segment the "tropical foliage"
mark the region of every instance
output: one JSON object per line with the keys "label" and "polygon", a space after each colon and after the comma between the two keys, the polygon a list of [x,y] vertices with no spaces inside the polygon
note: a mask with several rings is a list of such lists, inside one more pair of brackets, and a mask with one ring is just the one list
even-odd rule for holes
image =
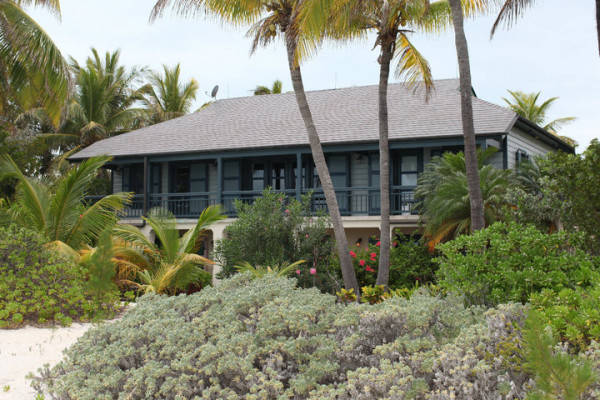
{"label": "tropical foliage", "polygon": [[107,52],[103,59],[96,49],[92,48],[92,56],[88,58],[84,66],[81,66],[73,59],[71,65],[77,76],[76,90],[69,107],[68,120],[63,127],[65,133],[69,133],[75,136],[78,143],[84,146],[89,145],[98,140],[130,130],[142,124],[146,115],[143,109],[135,106],[137,102],[143,100],[144,89],[136,87],[141,83],[142,73],[135,68],[128,70],[119,63],[120,54],[118,50],[112,53]]}
{"label": "tropical foliage", "polygon": [[512,301],[527,303],[531,295],[547,288],[558,292],[564,289],[576,286],[587,287],[594,283],[592,279],[596,266],[592,257],[577,247],[581,239],[564,231],[551,234],[542,233],[533,227],[516,224],[506,224],[499,222],[483,230],[467,236],[465,235],[437,247],[441,254],[438,275],[438,283],[446,288],[460,292],[470,304],[480,304],[491,306]]}
{"label": "tropical foliage", "polygon": [[156,72],[151,72],[149,76],[150,85],[145,87],[146,93],[146,100],[149,116],[150,123],[156,123],[179,117],[189,113],[193,102],[196,98],[199,87],[198,83],[195,79],[191,79],[186,83],[179,82],[181,73],[180,64],[178,64],[171,69],[167,66],[163,65],[164,75]]}
{"label": "tropical foliage", "polygon": [[14,179],[17,183],[15,197],[7,201],[4,207],[0,208],[0,224],[5,227],[12,223],[35,230],[49,240],[48,245],[63,253],[73,256],[86,245],[91,245],[107,227],[112,226],[119,218],[119,213],[130,198],[129,194],[119,193],[106,196],[92,204],[84,202],[89,187],[93,184],[99,170],[110,158],[106,157],[91,158],[71,167],[66,173],[53,177],[38,178],[25,176],[8,154],[0,158],[0,181]]}
{"label": "tropical foliage", "polygon": [[28,324],[36,324],[59,323],[67,326],[74,320],[83,320],[107,313],[112,314],[117,308],[118,297],[114,285],[105,287],[101,293],[90,291],[88,276],[91,272],[73,260],[62,257],[54,251],[50,250],[46,247],[47,239],[42,234],[27,228],[13,225],[5,228],[0,226],[0,327],[18,327]]}
{"label": "tropical foliage", "polygon": [[282,93],[282,82],[279,80],[275,80],[271,88],[264,86],[260,85],[256,86],[256,87],[253,92],[254,95],[258,95],[277,94]]}
{"label": "tropical foliage", "polygon": [[[470,198],[467,180],[466,165],[463,152],[457,154],[445,153],[440,157],[436,157],[426,166],[425,171],[418,177],[418,186],[415,191],[415,199],[419,202],[416,207],[420,211],[421,221],[426,224],[425,231],[433,245],[465,233],[471,232]],[[486,150],[478,152],[478,160],[480,184],[484,208],[485,221],[487,225],[497,221],[502,214],[502,209],[505,204],[505,196],[511,180],[511,171],[497,169],[485,162],[498,150],[491,148]]]}
{"label": "tropical foliage", "polygon": [[30,109],[42,107],[47,113],[54,126],[58,126],[69,93],[70,81],[68,66],[58,49],[45,32],[21,7],[30,4],[47,7],[51,11],[60,16],[59,0],[24,0],[20,1],[6,0],[0,0],[0,116],[0,126],[11,121],[1,121],[8,116],[16,117],[19,113]]}
{"label": "tropical foliage", "polygon": [[[65,353],[65,359],[52,369],[46,367],[33,383],[37,390],[62,398],[117,398],[125,392],[132,400],[151,398],[172,399],[201,397],[217,399],[279,398],[340,400],[393,398],[436,399],[456,399],[523,398],[536,389],[535,374],[544,370],[526,368],[527,351],[524,347],[523,330],[526,308],[515,303],[484,311],[481,307],[466,308],[461,298],[451,294],[441,299],[418,290],[409,300],[395,297],[376,305],[358,304],[349,307],[335,302],[335,297],[323,294],[314,289],[297,289],[293,280],[268,275],[260,280],[245,274],[226,280],[218,287],[187,297],[144,296],[136,307],[121,320],[90,331]],[[559,347],[551,351],[578,366],[582,362]],[[592,399],[599,386],[588,384],[582,392],[585,400]],[[588,353],[595,373],[599,368],[598,347]],[[164,384],[143,385],[139,382],[156,382]]]}
{"label": "tropical foliage", "polygon": [[223,267],[222,276],[228,276],[236,272],[235,266],[243,262],[256,266],[273,267],[292,263],[300,259],[307,260],[306,264],[299,266],[300,270],[316,268],[320,274],[327,264],[333,245],[326,235],[329,225],[328,219],[324,213],[310,217],[310,207],[311,197],[305,194],[300,201],[268,189],[250,205],[239,201],[235,203],[237,218],[226,230],[226,238],[217,242],[215,248],[215,257]]}
{"label": "tropical foliage", "polygon": [[510,99],[502,98],[507,104],[508,108],[546,130],[555,134],[559,131],[562,126],[575,120],[575,117],[566,117],[548,121],[547,113],[558,97],[552,97],[540,104],[538,102],[541,92],[533,93],[526,93],[519,91],[508,91],[512,98]]}
{"label": "tropical foliage", "polygon": [[[159,294],[174,294],[178,292],[187,290],[191,284],[206,280],[211,274],[203,270],[202,266],[214,264],[211,261],[197,254],[202,244],[208,228],[211,224],[225,218],[219,206],[212,206],[205,209],[201,214],[195,226],[180,237],[176,219],[166,210],[159,208],[151,209],[146,217],[142,217],[152,229],[159,244],[153,242],[138,228],[131,225],[121,224],[114,229],[114,234],[125,242],[121,244],[126,248],[136,249],[147,261],[141,264],[135,272],[136,279],[126,282],[139,288],[146,293],[151,292]],[[130,267],[136,262],[123,264]]]}

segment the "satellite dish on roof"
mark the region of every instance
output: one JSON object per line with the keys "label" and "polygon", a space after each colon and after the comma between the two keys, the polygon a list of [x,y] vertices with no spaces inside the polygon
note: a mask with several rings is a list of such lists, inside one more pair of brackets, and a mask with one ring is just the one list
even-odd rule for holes
{"label": "satellite dish on roof", "polygon": [[219,87],[217,84],[213,89],[211,93],[211,97],[216,99],[216,98],[218,91]]}

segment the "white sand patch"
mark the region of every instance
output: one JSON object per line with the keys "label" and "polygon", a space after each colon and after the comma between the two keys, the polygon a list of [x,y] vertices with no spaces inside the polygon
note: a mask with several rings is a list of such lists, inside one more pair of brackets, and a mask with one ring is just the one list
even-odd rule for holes
{"label": "white sand patch", "polygon": [[[24,378],[31,372],[38,375],[38,369],[47,364],[53,366],[63,358],[63,350],[75,343],[86,331],[96,325],[91,323],[75,323],[68,327],[59,326],[48,328],[27,327],[13,330],[0,329],[0,400],[34,400],[36,396],[35,390],[31,388],[30,381]],[[120,319],[136,303],[132,303],[122,309],[117,318],[110,320],[102,321],[101,324],[114,322]],[[3,390],[8,386],[9,390]]]}
{"label": "white sand patch", "polygon": [[[91,327],[91,322],[81,324],[73,324],[69,327],[41,328],[27,327],[14,330],[0,330],[0,400],[33,400],[37,394],[30,386],[30,381],[24,378],[30,371],[37,374],[37,370],[47,363],[53,365],[63,358],[62,351],[71,345]],[[11,388],[7,391],[3,390],[7,386]]]}

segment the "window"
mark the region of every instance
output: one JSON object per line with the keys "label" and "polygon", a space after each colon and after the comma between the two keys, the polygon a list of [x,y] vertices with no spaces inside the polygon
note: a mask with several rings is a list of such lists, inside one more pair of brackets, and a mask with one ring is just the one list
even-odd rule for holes
{"label": "window", "polygon": [[144,185],[143,181],[144,179],[143,164],[134,164],[132,165],[124,166],[122,170],[122,190],[125,192],[133,192],[138,194],[142,194],[143,192]]}
{"label": "window", "polygon": [[150,180],[151,184],[150,189],[150,193],[161,193],[162,188],[161,183],[161,173],[162,169],[160,164],[151,164],[150,171]]}
{"label": "window", "polygon": [[223,191],[240,191],[240,161],[223,161]]}
{"label": "window", "polygon": [[518,149],[516,153],[516,163],[518,164],[523,161],[527,161],[529,160],[529,156],[527,152],[521,149]]}

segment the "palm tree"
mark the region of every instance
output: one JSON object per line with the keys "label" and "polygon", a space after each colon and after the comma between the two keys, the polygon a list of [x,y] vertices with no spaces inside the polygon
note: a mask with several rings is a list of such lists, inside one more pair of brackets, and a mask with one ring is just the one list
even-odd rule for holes
{"label": "palm tree", "polygon": [[485,214],[479,175],[477,157],[473,116],[472,94],[472,88],[468,47],[463,24],[463,9],[461,4],[461,0],[449,0],[454,28],[455,34],[455,41],[459,66],[461,101],[461,114],[463,129],[466,172],[470,205],[470,227],[472,231],[482,230],[485,226]]}
{"label": "palm tree", "polygon": [[38,6],[43,6],[60,16],[60,6],[58,0],[0,0],[0,114],[5,115],[10,108],[18,105],[25,110],[37,107],[41,107],[46,110],[54,125],[58,125],[69,91],[70,81],[68,65],[55,45],[40,26],[24,12],[21,7],[32,3]]}
{"label": "palm tree", "polygon": [[[471,231],[472,219],[470,210],[469,191],[467,179],[467,168],[464,153],[457,154],[447,153],[440,157],[436,157],[426,166],[425,170],[419,177],[415,197],[418,201],[417,208],[420,212],[421,218],[426,224],[425,232],[430,239],[430,246],[434,247],[438,243]],[[500,170],[484,163],[498,150],[490,148],[485,151],[478,153],[478,159],[477,163],[484,207],[485,224],[489,225],[498,219],[504,202],[504,197],[512,178],[512,172],[508,170]]]}
{"label": "palm tree", "polygon": [[540,104],[537,103],[541,92],[533,93],[526,93],[519,91],[512,91],[508,90],[513,99],[502,98],[507,104],[509,109],[526,118],[537,125],[541,126],[546,130],[554,134],[565,124],[569,123],[575,120],[575,117],[569,117],[559,118],[548,122],[547,113],[549,109],[558,98],[559,97],[552,97]]}
{"label": "palm tree", "polygon": [[[500,24],[503,23],[509,28],[522,14],[527,8],[533,6],[536,0],[504,0],[504,3],[495,22],[492,27],[490,37],[492,37]],[[600,54],[600,0],[595,0],[596,10],[597,33],[599,52]]]}
{"label": "palm tree", "polygon": [[193,79],[184,84],[180,82],[180,63],[170,70],[166,65],[163,65],[164,75],[155,72],[151,72],[149,78],[151,85],[147,87],[147,105],[149,113],[149,119],[152,123],[156,123],[179,117],[189,113],[192,103],[196,98],[196,94],[199,88],[198,82]]}
{"label": "palm tree", "polygon": [[47,178],[36,178],[26,177],[11,158],[4,154],[0,159],[0,182],[9,179],[14,179],[18,182],[14,199],[7,202],[0,210],[0,225],[7,225],[12,223],[34,229],[48,238],[49,245],[68,255],[76,256],[76,252],[86,245],[91,245],[107,227],[116,223],[124,206],[131,199],[128,193],[119,193],[106,196],[92,204],[86,203],[85,198],[89,188],[93,184],[99,170],[111,158],[107,157],[97,157],[91,158],[73,167],[52,181]]}
{"label": "palm tree", "polygon": [[119,65],[120,52],[118,50],[112,53],[107,52],[103,61],[96,49],[92,48],[92,57],[88,58],[83,68],[73,59],[72,66],[77,75],[77,88],[69,108],[69,118],[64,128],[66,132],[75,135],[83,146],[87,146],[98,140],[131,130],[142,123],[146,117],[145,109],[135,107],[136,102],[144,100],[143,94],[149,87],[135,88],[143,73],[135,68],[130,71]]}
{"label": "palm tree", "polygon": [[282,82],[279,80],[275,80],[271,89],[265,86],[258,85],[254,90],[254,95],[258,95],[277,94],[282,93]]}
{"label": "palm tree", "polygon": [[114,234],[125,242],[125,247],[140,249],[140,254],[145,256],[147,262],[142,264],[137,274],[142,283],[128,282],[136,285],[146,292],[175,294],[178,290],[186,290],[190,284],[196,282],[202,273],[202,265],[213,264],[211,261],[197,254],[209,226],[215,222],[226,218],[222,213],[221,206],[212,206],[205,209],[201,214],[195,226],[180,237],[176,220],[169,211],[159,208],[150,209],[147,217],[142,217],[152,228],[160,244],[158,245],[151,241],[142,233],[140,229],[131,225],[120,224],[114,229]]}
{"label": "palm tree", "polygon": [[292,84],[301,115],[305,124],[315,166],[321,182],[330,215],[338,250],[345,288],[354,290],[359,293],[358,284],[348,249],[348,244],[336,196],[319,137],[305,93],[299,61],[315,50],[318,43],[318,35],[309,29],[300,29],[297,20],[303,5],[302,0],[281,0],[276,2],[265,0],[242,2],[234,0],[158,0],[153,10],[151,20],[161,15],[168,6],[172,5],[179,15],[194,15],[198,13],[206,13],[236,25],[253,24],[248,33],[254,38],[251,53],[261,46],[269,44],[279,35],[283,36],[287,54]]}

